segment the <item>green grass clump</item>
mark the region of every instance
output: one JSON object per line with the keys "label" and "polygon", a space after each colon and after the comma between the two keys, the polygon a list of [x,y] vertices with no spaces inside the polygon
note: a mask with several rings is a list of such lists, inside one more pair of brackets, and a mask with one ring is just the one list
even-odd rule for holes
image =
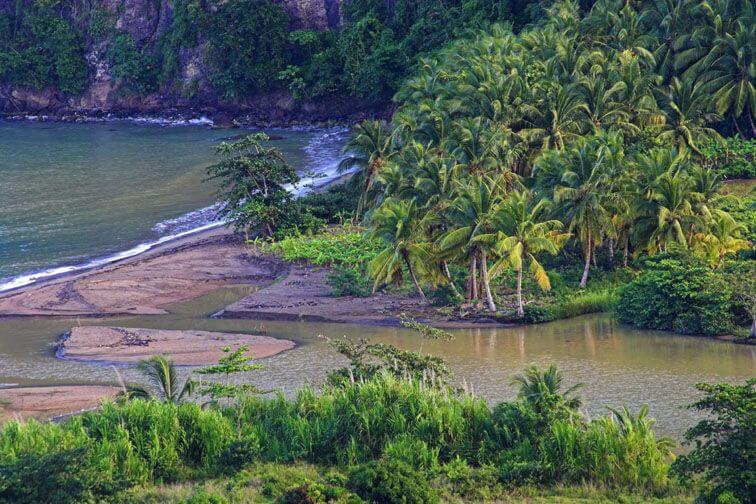
{"label": "green grass clump", "polygon": [[554,308],[555,319],[561,319],[575,317],[583,314],[612,311],[616,306],[618,299],[618,295],[616,291],[612,289],[603,290],[580,292],[558,303]]}
{"label": "green grass clump", "polygon": [[312,236],[292,236],[273,243],[264,245],[264,251],[278,254],[288,261],[307,261],[314,264],[331,266],[340,265],[355,267],[366,264],[375,257],[379,248],[375,240],[368,239],[358,228],[342,227],[336,227]]}

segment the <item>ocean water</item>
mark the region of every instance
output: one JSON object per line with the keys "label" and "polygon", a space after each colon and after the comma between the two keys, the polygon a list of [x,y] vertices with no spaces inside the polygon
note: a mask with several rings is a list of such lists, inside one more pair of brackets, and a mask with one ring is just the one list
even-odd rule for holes
{"label": "ocean water", "polygon": [[[213,183],[203,183],[206,167],[215,161],[214,148],[220,142],[245,132],[240,130],[213,130],[206,124],[157,124],[147,121],[116,121],[90,124],[15,122],[0,122],[0,293],[53,275],[97,265],[138,254],[170,239],[218,225]],[[334,177],[347,132],[345,128],[319,129],[268,130],[272,145],[279,147],[303,177],[302,185],[291,190],[301,193]]]}

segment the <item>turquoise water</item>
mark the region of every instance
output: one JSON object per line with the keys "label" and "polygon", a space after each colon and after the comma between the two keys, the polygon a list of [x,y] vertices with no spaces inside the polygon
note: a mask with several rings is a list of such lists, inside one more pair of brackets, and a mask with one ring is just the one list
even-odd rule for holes
{"label": "turquoise water", "polygon": [[[213,184],[203,182],[206,167],[214,161],[214,147],[222,140],[242,132],[238,130],[215,130],[205,126],[172,126],[118,122],[89,124],[0,122],[0,291],[26,284],[39,278],[136,254],[159,242],[215,223]],[[299,171],[333,175],[344,140],[344,129],[313,129],[304,131],[284,130],[271,131],[271,144],[280,148]]]}

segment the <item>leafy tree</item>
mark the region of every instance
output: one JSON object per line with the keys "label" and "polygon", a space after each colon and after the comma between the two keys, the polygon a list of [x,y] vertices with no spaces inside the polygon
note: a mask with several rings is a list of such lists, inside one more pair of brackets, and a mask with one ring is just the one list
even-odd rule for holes
{"label": "leafy tree", "polygon": [[208,31],[210,47],[210,59],[213,69],[210,80],[230,98],[243,96],[270,89],[276,83],[279,73],[286,68],[289,17],[282,6],[270,0],[232,0],[218,5],[216,12],[209,16]]}
{"label": "leafy tree", "polygon": [[108,50],[108,58],[112,66],[112,73],[115,78],[122,80],[127,90],[135,94],[143,95],[157,90],[159,69],[157,59],[143,48],[139,49],[129,33],[123,32],[116,36]]}
{"label": "leafy tree", "polygon": [[751,379],[742,385],[698,383],[695,387],[705,394],[703,398],[692,404],[690,408],[704,413],[710,416],[687,431],[685,437],[687,443],[695,445],[689,453],[678,458],[674,465],[676,470],[685,475],[700,474],[707,485],[705,495],[709,503],[730,492],[739,502],[752,502],[756,496],[756,379]]}
{"label": "leafy tree", "polygon": [[[432,387],[451,389],[452,374],[444,360],[438,357],[399,349],[391,345],[379,343],[371,343],[364,339],[356,342],[345,337],[332,340],[326,338],[331,346],[350,361],[350,368],[338,369],[329,374],[328,382],[333,385],[340,385],[373,379],[385,373],[392,375],[400,379],[408,379],[415,380]],[[448,339],[448,335],[440,334],[435,334],[432,339]]]}
{"label": "leafy tree", "polygon": [[292,166],[286,162],[280,150],[263,146],[261,142],[266,142],[269,138],[263,133],[256,133],[234,142],[222,142],[215,151],[221,158],[220,162],[207,168],[208,180],[217,180],[219,185],[218,197],[222,205],[218,215],[229,220],[236,228],[247,232],[250,228],[264,227],[269,235],[272,235],[278,221],[292,209],[292,196],[285,186],[296,184],[299,178]]}
{"label": "leafy tree", "polygon": [[213,402],[229,401],[245,395],[262,393],[259,389],[252,384],[247,383],[237,384],[231,382],[231,375],[262,369],[261,365],[252,363],[253,358],[245,354],[249,351],[249,345],[242,345],[234,350],[227,346],[222,349],[225,355],[219,359],[218,364],[202,368],[196,372],[202,375],[220,375],[224,378],[222,382],[212,381],[208,383],[200,383],[201,393],[210,397]]}

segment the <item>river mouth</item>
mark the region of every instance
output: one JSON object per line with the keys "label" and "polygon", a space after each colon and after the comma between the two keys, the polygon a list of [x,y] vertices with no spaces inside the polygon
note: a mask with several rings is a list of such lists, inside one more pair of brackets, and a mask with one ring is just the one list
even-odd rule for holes
{"label": "river mouth", "polygon": [[[684,407],[698,397],[694,385],[699,382],[725,381],[738,382],[753,376],[756,368],[756,348],[708,339],[680,336],[661,332],[636,330],[619,324],[608,314],[596,314],[540,325],[475,329],[455,329],[453,342],[425,341],[423,351],[446,358],[459,382],[491,402],[514,398],[511,377],[533,363],[542,366],[554,363],[565,373],[567,384],[584,383],[579,393],[584,399],[583,411],[590,417],[606,413],[606,406],[627,406],[633,410],[648,404],[659,433],[680,440],[684,431],[701,418]],[[399,328],[326,323],[213,319],[210,314],[250,293],[250,286],[236,285],[218,289],[206,295],[171,306],[167,315],[76,319],[31,317],[0,319],[0,382],[25,385],[80,384],[112,384],[121,379],[139,382],[143,380],[132,366],[114,366],[57,359],[53,347],[58,336],[77,324],[165,329],[189,329],[266,335],[293,340],[297,345],[294,349],[261,361],[265,369],[238,377],[266,389],[278,389],[290,395],[303,386],[320,387],[329,371],[347,363],[319,336],[364,338],[415,351],[420,349],[421,341],[413,332]],[[193,369],[184,367],[181,372],[187,374]]]}

